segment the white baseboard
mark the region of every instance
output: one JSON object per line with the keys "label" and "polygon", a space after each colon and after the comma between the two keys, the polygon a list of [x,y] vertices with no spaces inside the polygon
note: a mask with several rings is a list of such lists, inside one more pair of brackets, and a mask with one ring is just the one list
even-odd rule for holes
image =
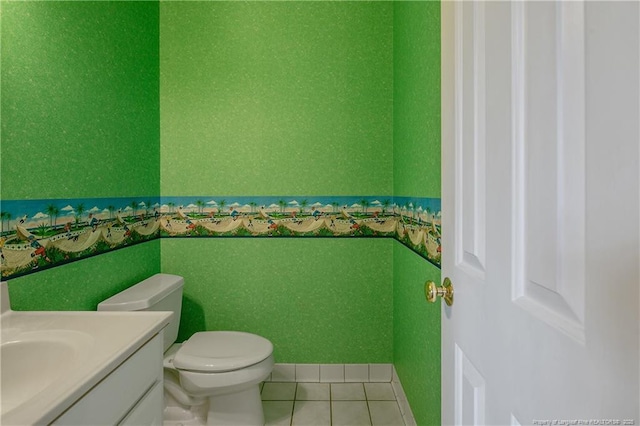
{"label": "white baseboard", "polygon": [[416,422],[411,409],[405,393],[400,382],[400,381],[394,366],[393,368],[392,385],[404,422],[406,426],[417,426]]}
{"label": "white baseboard", "polygon": [[267,381],[288,382],[310,382],[331,383],[354,382],[391,382],[393,374],[393,364],[275,364],[273,371]]}

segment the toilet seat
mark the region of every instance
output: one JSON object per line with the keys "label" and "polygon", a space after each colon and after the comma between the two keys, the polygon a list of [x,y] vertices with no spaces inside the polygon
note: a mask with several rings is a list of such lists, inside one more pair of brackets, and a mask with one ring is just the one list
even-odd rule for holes
{"label": "toilet seat", "polygon": [[176,369],[181,370],[210,373],[217,373],[238,370],[259,363],[269,357],[273,351],[273,346],[270,341],[260,336],[249,333],[230,331],[208,331],[193,334],[180,348],[174,355],[172,364]]}

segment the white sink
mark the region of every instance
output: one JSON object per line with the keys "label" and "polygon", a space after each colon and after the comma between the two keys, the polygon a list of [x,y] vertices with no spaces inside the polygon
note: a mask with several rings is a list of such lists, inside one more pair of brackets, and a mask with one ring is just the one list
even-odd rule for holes
{"label": "white sink", "polygon": [[0,283],[0,370],[0,425],[50,424],[65,411],[167,325],[172,315],[168,312],[26,312],[9,310],[7,283]]}
{"label": "white sink", "polygon": [[0,344],[0,369],[2,373],[1,384],[2,412],[12,410],[43,392],[51,385],[62,379],[74,366],[85,361],[94,340],[92,336],[86,333],[68,330],[51,330],[19,333]]}

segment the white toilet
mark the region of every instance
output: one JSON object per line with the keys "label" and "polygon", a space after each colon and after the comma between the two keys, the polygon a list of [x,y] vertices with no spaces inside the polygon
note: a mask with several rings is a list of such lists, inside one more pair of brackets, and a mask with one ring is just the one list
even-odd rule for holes
{"label": "white toilet", "polygon": [[272,343],[265,338],[249,333],[229,331],[212,331],[198,332],[181,344],[174,344],[177,337],[181,311],[183,280],[179,275],[157,274],[100,303],[98,311],[174,311],[174,318],[164,331],[164,351],[165,425],[240,425],[244,426],[263,425],[264,421],[259,385],[271,373],[274,364]]}

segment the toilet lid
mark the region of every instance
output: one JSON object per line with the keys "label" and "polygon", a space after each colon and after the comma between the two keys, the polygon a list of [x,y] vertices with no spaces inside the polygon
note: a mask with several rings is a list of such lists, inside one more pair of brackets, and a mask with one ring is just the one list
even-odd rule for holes
{"label": "toilet lid", "polygon": [[177,369],[207,372],[221,372],[237,370],[256,364],[266,359],[272,354],[273,346],[270,341],[260,336],[244,332],[224,331],[209,331],[196,333],[183,343],[173,359],[173,364]]}

